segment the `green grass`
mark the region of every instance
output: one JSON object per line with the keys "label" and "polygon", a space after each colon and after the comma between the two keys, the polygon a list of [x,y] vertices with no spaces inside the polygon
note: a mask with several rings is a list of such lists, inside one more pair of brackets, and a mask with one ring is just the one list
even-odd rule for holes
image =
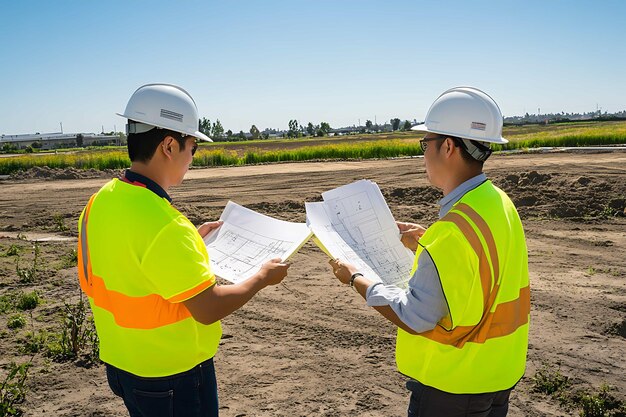
{"label": "green grass", "polygon": [[[340,137],[263,140],[225,143],[221,142],[202,145],[193,160],[193,166],[222,166],[294,161],[303,161],[325,159],[358,159],[383,158],[422,155],[418,140],[423,136],[420,132],[395,132],[372,135],[359,135]],[[569,147],[626,144],[626,122],[585,122],[544,125],[506,126],[502,135],[511,141],[505,145],[494,145],[494,150],[526,149],[540,147]],[[97,170],[126,168],[131,165],[125,146],[115,149],[94,149],[51,154],[27,154],[4,158],[0,158],[0,176],[35,167],[93,169]],[[283,143],[285,149],[280,149]]]}

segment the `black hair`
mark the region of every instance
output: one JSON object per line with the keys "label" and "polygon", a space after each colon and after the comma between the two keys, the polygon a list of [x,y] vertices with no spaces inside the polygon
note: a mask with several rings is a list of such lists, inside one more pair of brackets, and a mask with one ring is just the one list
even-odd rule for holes
{"label": "black hair", "polygon": [[168,136],[173,137],[178,143],[181,150],[185,150],[185,137],[180,133],[165,129],[154,128],[144,133],[129,133],[127,138],[128,154],[131,162],[149,162],[152,158],[159,144]]}

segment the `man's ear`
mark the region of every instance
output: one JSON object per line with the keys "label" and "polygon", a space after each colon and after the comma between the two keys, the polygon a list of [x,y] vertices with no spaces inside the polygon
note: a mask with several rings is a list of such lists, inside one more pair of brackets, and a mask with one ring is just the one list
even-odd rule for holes
{"label": "man's ear", "polygon": [[166,136],[160,145],[163,153],[166,158],[171,159],[173,154],[173,148],[175,140],[172,136]]}
{"label": "man's ear", "polygon": [[454,140],[451,138],[446,138],[445,141],[445,147],[446,145],[445,152],[448,157],[449,156],[454,152],[455,148]]}

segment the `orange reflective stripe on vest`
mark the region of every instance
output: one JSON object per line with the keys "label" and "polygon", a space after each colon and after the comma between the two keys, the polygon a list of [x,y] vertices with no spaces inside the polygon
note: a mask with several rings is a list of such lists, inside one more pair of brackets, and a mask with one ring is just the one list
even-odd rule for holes
{"label": "orange reflective stripe on vest", "polygon": [[[452,345],[461,349],[466,342],[483,343],[490,338],[504,336],[512,333],[521,326],[527,323],[530,312],[530,292],[528,286],[520,289],[519,297],[514,300],[498,304],[493,312],[491,311],[496,299],[500,285],[499,261],[494,238],[488,226],[482,217],[467,204],[462,203],[455,206],[453,210],[440,220],[455,224],[463,234],[479,259],[479,272],[483,294],[483,315],[479,323],[474,326],[458,326],[449,331],[441,326],[436,326],[433,330],[419,334],[440,343]],[[478,235],[467,220],[455,211],[459,211],[469,217],[479,230],[482,235],[488,250],[490,263]]]}
{"label": "orange reflective stripe on vest", "polygon": [[90,200],[85,210],[81,224],[78,249],[79,268],[78,268],[80,285],[85,294],[93,300],[94,304],[112,314],[117,325],[127,328],[140,329],[153,329],[180,321],[191,317],[189,310],[179,301],[188,298],[188,294],[196,294],[213,285],[210,281],[204,282],[197,287],[167,300],[156,294],[151,294],[137,297],[129,296],[117,291],[107,289],[105,282],[102,278],[92,273],[89,254],[87,236],[87,226],[89,214],[95,195]]}

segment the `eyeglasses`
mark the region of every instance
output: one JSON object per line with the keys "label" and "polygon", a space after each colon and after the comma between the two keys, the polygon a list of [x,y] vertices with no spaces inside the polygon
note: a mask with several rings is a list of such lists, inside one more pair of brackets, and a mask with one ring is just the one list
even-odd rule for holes
{"label": "eyeglasses", "polygon": [[196,143],[194,143],[191,149],[191,154],[193,157],[196,152],[198,148],[198,144]]}
{"label": "eyeglasses", "polygon": [[432,138],[424,138],[420,140],[420,146],[423,153],[425,153],[428,147],[428,142],[436,140],[445,139],[447,138],[445,137],[436,137]]}

